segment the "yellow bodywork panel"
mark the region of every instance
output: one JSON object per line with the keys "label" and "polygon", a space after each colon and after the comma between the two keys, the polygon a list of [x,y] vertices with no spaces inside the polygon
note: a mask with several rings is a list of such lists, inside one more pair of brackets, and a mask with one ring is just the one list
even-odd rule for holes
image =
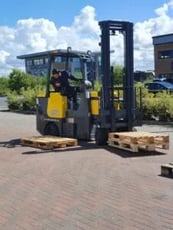
{"label": "yellow bodywork panel", "polygon": [[121,105],[119,101],[114,101],[114,107],[116,110],[120,110],[121,109]]}
{"label": "yellow bodywork panel", "polygon": [[90,104],[91,108],[91,114],[97,116],[95,115],[99,115],[100,102],[99,98],[98,91],[91,91],[90,93],[90,97],[91,101],[90,99],[91,106]]}
{"label": "yellow bodywork panel", "polygon": [[[90,101],[91,115],[95,115],[95,116],[99,115],[100,103],[99,92],[97,91],[91,91],[90,94]],[[118,97],[118,93],[116,92],[114,92],[114,107],[116,110],[120,110],[121,108],[121,103],[122,99]]]}
{"label": "yellow bodywork panel", "polygon": [[114,99],[114,107],[116,110],[120,110],[121,108],[121,104],[122,98],[121,100],[120,94],[121,96],[123,92],[119,91],[121,90],[115,91],[115,89],[113,93]]}
{"label": "yellow bodywork panel", "polygon": [[57,119],[61,118],[65,118],[66,113],[67,109],[67,98],[66,96],[62,96],[59,92],[50,92],[50,95],[48,99],[47,112],[48,117]]}

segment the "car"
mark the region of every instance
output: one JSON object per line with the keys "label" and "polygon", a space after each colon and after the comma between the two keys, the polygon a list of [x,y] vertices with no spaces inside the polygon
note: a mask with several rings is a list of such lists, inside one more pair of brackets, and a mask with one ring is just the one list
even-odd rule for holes
{"label": "car", "polygon": [[157,81],[161,82],[159,81],[164,81],[168,80],[164,77],[158,77],[154,79],[153,82],[159,82]]}
{"label": "car", "polygon": [[145,87],[149,90],[147,91],[151,93],[166,92],[169,93],[173,93],[173,84],[170,83],[166,81],[155,81],[153,82],[145,83]]}

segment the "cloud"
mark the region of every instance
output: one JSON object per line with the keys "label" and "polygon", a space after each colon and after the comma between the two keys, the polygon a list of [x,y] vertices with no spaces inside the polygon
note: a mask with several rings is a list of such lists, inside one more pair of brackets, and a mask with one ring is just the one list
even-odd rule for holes
{"label": "cloud", "polygon": [[87,6],[81,10],[80,15],[75,17],[74,20],[74,22],[72,26],[74,30],[82,35],[82,34],[86,36],[90,36],[94,35],[95,36],[96,34],[99,35],[99,27],[98,23],[95,19],[96,13],[95,15],[95,10],[94,8],[90,6]]}
{"label": "cloud", "polygon": [[[24,68],[24,62],[15,58],[19,55],[60,48],[66,48],[70,46],[75,50],[85,50],[97,51],[101,48],[97,45],[100,41],[100,30],[96,16],[95,8],[89,5],[80,10],[79,15],[75,16],[71,25],[67,27],[65,25],[58,28],[54,22],[44,18],[31,18],[18,20],[15,27],[0,26],[0,76],[3,74],[7,74],[14,68]],[[171,16],[173,9],[173,0],[170,0],[157,9],[155,9],[155,17],[149,19],[139,23],[134,24],[134,63],[135,69],[141,70],[154,69],[154,54],[152,40],[152,36],[160,35],[168,33],[172,33],[173,23],[173,19]],[[111,45],[113,45],[113,50],[115,50],[111,57],[113,62],[119,64],[123,61],[123,44],[120,36],[115,36],[115,41],[111,41]]]}
{"label": "cloud", "polygon": [[167,3],[164,4],[159,8],[155,10],[156,16],[157,17],[151,18],[143,22],[139,22],[134,25],[134,48],[135,46],[134,52],[135,68],[138,69],[154,69],[154,48],[152,42],[152,37],[155,36],[172,33],[173,23],[173,18],[168,14],[170,13],[171,14],[172,13],[173,5],[173,0],[172,0]]}
{"label": "cloud", "polygon": [[155,10],[156,14],[161,17],[165,15],[167,13],[168,9],[168,4],[164,3],[166,4],[163,4],[163,6]]}
{"label": "cloud", "polygon": [[3,50],[0,50],[0,65],[7,63],[6,62],[7,57],[10,55],[9,53]]}
{"label": "cloud", "polygon": [[28,19],[18,20],[17,24],[15,36],[16,36],[16,43],[18,44],[22,44],[23,46],[22,54],[23,53],[27,51],[31,52],[35,52],[45,50],[50,48],[48,47],[54,46],[55,43],[56,45],[56,38],[58,34],[57,27],[56,29],[55,23],[43,18],[37,19],[30,18]]}

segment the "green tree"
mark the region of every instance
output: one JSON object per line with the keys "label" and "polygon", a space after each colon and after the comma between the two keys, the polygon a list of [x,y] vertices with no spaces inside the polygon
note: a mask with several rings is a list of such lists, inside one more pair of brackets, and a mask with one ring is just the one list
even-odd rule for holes
{"label": "green tree", "polygon": [[9,88],[11,91],[15,91],[18,94],[22,94],[23,91],[30,89],[35,89],[37,91],[38,89],[38,91],[44,88],[46,84],[46,77],[40,77],[31,75],[21,71],[22,70],[15,69],[10,73],[9,78]]}
{"label": "green tree", "polygon": [[21,91],[21,89],[25,89],[25,90],[30,86],[30,82],[29,79],[28,74],[25,73],[17,69],[15,69],[10,73],[9,78],[9,89],[12,91],[16,91],[19,95]]}
{"label": "green tree", "polygon": [[9,90],[9,78],[7,77],[0,77],[0,96],[4,96],[8,94]]}
{"label": "green tree", "polygon": [[113,67],[113,71],[114,83],[115,84],[117,85],[122,84],[123,80],[123,73],[124,69],[122,65],[116,65]]}
{"label": "green tree", "polygon": [[40,93],[44,91],[45,91],[46,85],[46,77],[40,76],[41,77],[31,75],[21,71],[22,70],[15,69],[10,73],[9,78],[9,85],[8,83],[9,89],[9,93],[7,94],[9,107],[12,110],[16,110],[20,111],[27,110],[31,110],[33,111],[36,107],[36,96]]}

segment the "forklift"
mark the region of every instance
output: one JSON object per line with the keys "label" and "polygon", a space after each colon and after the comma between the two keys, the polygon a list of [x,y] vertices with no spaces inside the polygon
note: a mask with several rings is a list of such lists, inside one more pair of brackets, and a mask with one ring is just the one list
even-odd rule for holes
{"label": "forklift", "polygon": [[[100,21],[99,23],[101,34],[101,40],[99,44],[101,48],[99,63],[99,65],[93,52],[87,52],[73,51],[70,47],[65,51],[55,51],[49,54],[49,66],[46,93],[37,97],[36,109],[37,129],[42,135],[51,135],[55,136],[75,138],[79,140],[83,140],[90,141],[94,131],[95,141],[97,145],[103,145],[107,144],[108,136],[109,132],[128,131],[132,131],[134,127],[141,125],[142,116],[141,115],[141,99],[137,105],[136,98],[136,91],[134,87],[133,58],[133,25],[131,22],[121,21],[109,21]],[[72,74],[80,76],[83,79],[81,85],[76,87],[78,100],[78,109],[73,109],[66,95],[64,95],[60,92],[56,92],[52,90],[49,82],[51,75],[52,68],[65,69],[70,70]],[[113,75],[113,69],[110,58],[111,51],[110,42],[110,36],[116,36],[117,32],[123,34],[124,50],[124,69],[122,78],[122,86],[115,86]],[[94,81],[99,77],[101,82],[101,86],[99,90],[93,89]],[[100,77],[95,75],[99,66],[101,71]],[[91,81],[91,85],[87,83]]]}

